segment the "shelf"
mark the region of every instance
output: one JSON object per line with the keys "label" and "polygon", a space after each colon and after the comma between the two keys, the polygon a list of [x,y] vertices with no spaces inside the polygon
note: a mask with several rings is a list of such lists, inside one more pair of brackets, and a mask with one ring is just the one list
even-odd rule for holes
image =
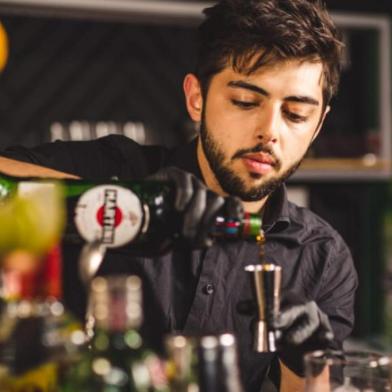
{"label": "shelf", "polygon": [[292,178],[291,181],[294,182],[303,180],[310,181],[341,180],[358,180],[377,181],[384,180],[391,176],[391,161],[378,159],[373,154],[369,154],[359,158],[319,158],[315,159],[309,158],[304,159],[299,169]]}
{"label": "shelf", "polygon": [[130,21],[128,20],[155,23],[176,23],[181,24],[198,23],[202,16],[202,10],[214,3],[203,1],[174,1],[144,0],[0,0],[0,12],[18,14],[57,17],[88,18],[89,19],[112,19]]}

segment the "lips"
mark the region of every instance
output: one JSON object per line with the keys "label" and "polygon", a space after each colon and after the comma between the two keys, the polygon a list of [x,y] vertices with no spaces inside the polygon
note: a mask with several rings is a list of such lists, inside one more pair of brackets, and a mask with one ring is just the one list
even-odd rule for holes
{"label": "lips", "polygon": [[269,154],[263,153],[259,153],[255,154],[248,154],[243,157],[245,159],[251,160],[264,164],[275,166],[276,162]]}
{"label": "lips", "polygon": [[250,172],[260,174],[266,174],[273,170],[276,165],[276,160],[268,154],[262,153],[255,154],[248,154],[242,157],[242,161]]}

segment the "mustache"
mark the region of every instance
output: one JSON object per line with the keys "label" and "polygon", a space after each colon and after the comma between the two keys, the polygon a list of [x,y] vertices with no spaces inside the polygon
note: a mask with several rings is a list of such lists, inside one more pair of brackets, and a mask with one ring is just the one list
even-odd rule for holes
{"label": "mustache", "polygon": [[279,158],[277,157],[272,149],[266,146],[261,143],[260,143],[255,146],[251,148],[241,149],[239,150],[233,155],[232,160],[236,159],[241,158],[245,155],[252,153],[259,153],[261,152],[269,155],[273,160],[274,161],[273,166],[275,167],[279,167],[281,166],[281,162]]}

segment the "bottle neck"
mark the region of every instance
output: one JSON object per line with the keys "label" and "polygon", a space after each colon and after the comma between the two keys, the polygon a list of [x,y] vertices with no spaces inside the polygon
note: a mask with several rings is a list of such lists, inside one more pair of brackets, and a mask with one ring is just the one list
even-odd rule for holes
{"label": "bottle neck", "polygon": [[245,212],[242,219],[234,219],[228,218],[222,214],[217,216],[212,231],[212,236],[216,238],[231,239],[244,239],[251,240],[259,242],[264,238],[264,234],[262,228],[262,220],[260,214],[253,214]]}
{"label": "bottle neck", "polygon": [[97,185],[100,182],[94,181],[89,181],[78,179],[65,178],[61,179],[57,178],[31,177],[10,176],[0,172],[0,200],[16,194],[23,194],[30,191],[35,188],[45,185],[50,186],[51,184],[55,184],[61,187],[64,197],[72,197],[79,196],[92,187]]}

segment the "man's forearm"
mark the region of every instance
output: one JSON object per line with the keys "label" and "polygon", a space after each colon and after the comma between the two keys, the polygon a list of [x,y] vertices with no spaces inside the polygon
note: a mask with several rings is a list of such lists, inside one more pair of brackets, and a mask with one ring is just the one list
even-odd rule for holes
{"label": "man's forearm", "polygon": [[[305,392],[305,379],[297,375],[287,367],[286,367],[282,361],[278,361],[280,362],[281,377],[280,384],[280,392]],[[308,379],[307,387],[311,389],[309,390],[320,392],[330,392],[329,371],[328,367],[325,367],[321,373],[311,379]]]}
{"label": "man's forearm", "polygon": [[57,178],[66,178],[75,179],[79,178],[79,177],[52,169],[37,165],[29,163],[19,161],[3,157],[0,157],[0,172],[13,176],[24,177],[34,177]]}

